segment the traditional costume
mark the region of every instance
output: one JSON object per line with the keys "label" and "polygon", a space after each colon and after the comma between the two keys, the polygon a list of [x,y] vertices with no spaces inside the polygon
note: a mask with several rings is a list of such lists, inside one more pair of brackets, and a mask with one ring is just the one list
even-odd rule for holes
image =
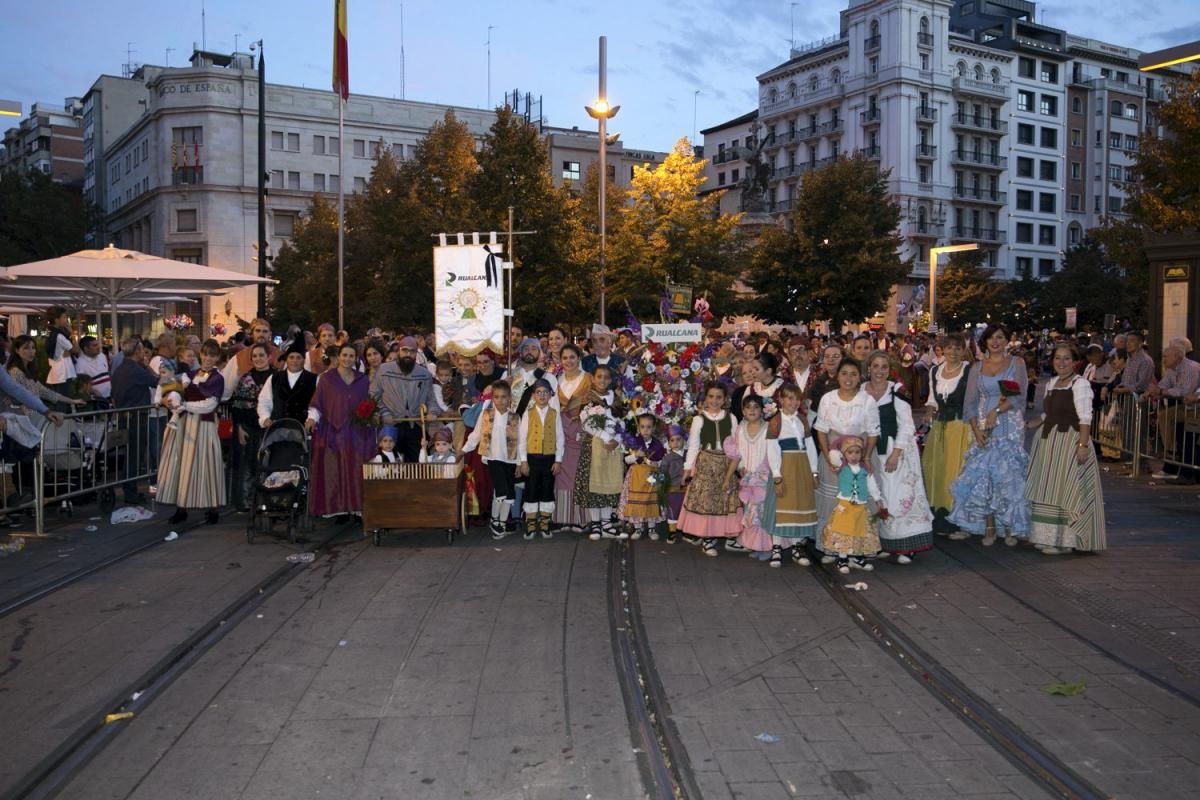
{"label": "traditional costume", "polygon": [[723,410],[714,414],[704,410],[693,418],[688,439],[688,447],[684,467],[692,473],[679,516],[679,530],[703,540],[705,555],[717,556],[715,539],[736,537],[741,531],[738,493],[725,489],[724,482],[730,460],[724,449],[724,441],[734,434],[734,421],[729,412]]}
{"label": "traditional costume", "polygon": [[[687,452],[685,448],[681,450],[669,449],[663,456],[661,467],[668,477],[667,504],[665,510],[669,533],[671,537],[675,536],[685,493],[684,484],[684,465]],[[687,434],[680,425],[671,425],[668,430],[668,439],[678,436],[686,440]]]}
{"label": "traditional costume", "polygon": [[644,438],[639,435],[624,459],[628,466],[618,504],[618,515],[621,520],[634,526],[634,531],[631,538],[640,538],[644,530],[651,538],[658,538],[653,528],[664,519],[659,500],[659,488],[655,477],[666,450],[662,443],[655,437]]}
{"label": "traditional costume", "polygon": [[[831,448],[833,441],[843,436],[854,436],[866,441],[879,436],[880,429],[878,410],[874,400],[860,389],[850,401],[841,399],[838,389],[834,388],[822,395],[814,429],[825,433]],[[824,531],[835,508],[838,504],[838,476],[830,467],[826,457],[819,460],[819,485],[816,492],[816,502],[819,530]],[[829,556],[834,554],[830,551],[825,551]],[[824,550],[823,543],[817,545]]]}
{"label": "traditional costume", "polygon": [[515,500],[515,470],[520,457],[518,444],[520,424],[519,417],[511,410],[500,413],[489,399],[484,406],[472,431],[464,445],[464,453],[478,454],[488,473],[493,494],[491,502],[490,527],[493,538],[502,538],[508,533],[506,523]]}
{"label": "traditional costume", "polygon": [[923,459],[923,477],[928,500],[934,517],[933,532],[944,535],[956,532],[959,528],[948,519],[954,503],[949,486],[959,475],[973,439],[972,430],[963,416],[970,364],[962,361],[959,371],[947,377],[945,364],[933,368],[928,403],[933,409],[933,420],[925,444]]}
{"label": "traditional costume", "polygon": [[[583,410],[592,409],[591,417],[581,412],[581,432],[583,436],[576,473],[574,500],[577,506],[586,510],[589,517],[589,538],[595,540],[603,537],[622,538],[626,535],[618,531],[613,515],[619,503],[623,484],[624,466],[619,444],[611,448],[606,445],[618,441],[612,414],[616,401],[615,393],[611,390],[602,395],[590,390]],[[601,417],[607,423],[602,429],[592,428]]]}
{"label": "traditional costume", "polygon": [[[553,465],[561,462],[563,456],[564,438],[559,412],[551,405],[539,406],[534,401],[521,418],[518,434],[518,453],[520,462],[528,466],[523,499],[526,522],[525,538],[530,539],[539,530],[544,538],[551,538],[549,523],[554,507],[554,494]],[[532,389],[544,388],[549,394],[553,391],[548,382],[540,380],[533,385]]]}
{"label": "traditional costume", "polygon": [[[775,511],[771,526],[768,530],[772,537],[774,545],[783,548],[797,546],[817,538],[816,489],[814,479],[814,468],[805,442],[812,437],[806,437],[803,423],[799,416],[804,410],[792,415],[782,412],[775,417],[778,434],[769,440],[769,446],[775,450],[780,465],[779,474],[782,478],[783,495],[775,498]],[[793,550],[793,558],[798,561],[804,558],[801,549]]]}
{"label": "traditional costume", "polygon": [[312,452],[310,502],[311,514],[322,516],[362,512],[362,464],[376,453],[375,432],[373,426],[357,424],[352,420],[359,405],[368,399],[370,381],[363,372],[354,371],[348,383],[337,368],[324,371],[317,379],[316,388],[308,414],[317,424],[312,437]]}
{"label": "traditional costume", "polygon": [[176,505],[179,509],[196,508],[215,509],[225,505],[226,491],[221,446],[217,428],[216,411],[225,389],[223,375],[215,369],[209,371],[199,370],[189,373],[182,396],[182,404],[175,413],[164,437],[157,487],[157,501]]}
{"label": "traditional costume", "polygon": [[558,377],[557,396],[564,436],[564,454],[559,473],[555,478],[555,505],[552,522],[562,526],[581,530],[587,523],[587,511],[575,502],[575,489],[581,450],[585,443],[590,444],[591,438],[584,435],[579,416],[591,394],[591,376],[582,370],[575,378],[569,378],[565,375]]}
{"label": "traditional costume", "polygon": [[[932,548],[933,517],[923,485],[921,460],[916,441],[911,405],[896,383],[890,382],[884,394],[875,401],[880,421],[880,432],[874,451],[870,454],[888,516],[877,525],[883,551],[905,557],[901,561],[906,564],[912,555]],[[889,473],[885,468],[886,463],[896,449],[901,450],[896,469]]]}
{"label": "traditional costume", "polygon": [[[845,573],[849,571],[849,558],[854,557],[854,565],[858,568],[870,570],[871,566],[865,559],[879,552],[880,544],[875,522],[870,516],[869,501],[880,503],[882,498],[879,487],[863,462],[857,464],[843,463],[837,473],[837,486],[836,505],[822,531],[821,550],[836,556],[838,571]],[[856,436],[841,436],[831,444],[831,454],[856,445],[860,450],[866,448],[863,439]]]}

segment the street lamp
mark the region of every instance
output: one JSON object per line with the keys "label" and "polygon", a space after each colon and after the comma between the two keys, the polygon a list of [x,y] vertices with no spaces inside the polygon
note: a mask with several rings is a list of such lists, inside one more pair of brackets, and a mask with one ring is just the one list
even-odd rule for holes
{"label": "street lamp", "polygon": [[607,145],[606,122],[618,113],[620,106],[610,106],[607,99],[606,84],[606,36],[599,36],[599,83],[597,100],[590,106],[585,106],[585,111],[594,119],[598,120],[599,168],[599,229],[600,233],[599,262],[600,325],[606,324],[605,312],[606,296],[606,187],[607,179],[606,156]]}
{"label": "street lamp", "polygon": [[980,246],[976,243],[958,245],[936,246],[931,248],[929,255],[929,301],[928,305],[930,318],[929,323],[930,332],[936,332],[936,282],[938,263],[938,259],[941,254],[978,250]]}
{"label": "street lamp", "polygon": [[1193,61],[1200,60],[1200,41],[1197,41],[1157,51],[1143,54],[1138,58],[1138,67],[1140,72],[1150,72]]}

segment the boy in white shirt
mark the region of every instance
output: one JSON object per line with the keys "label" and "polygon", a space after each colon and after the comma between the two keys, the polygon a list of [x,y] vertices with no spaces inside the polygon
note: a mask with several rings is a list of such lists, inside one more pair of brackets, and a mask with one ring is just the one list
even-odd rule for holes
{"label": "boy in white shirt", "polygon": [[502,539],[509,534],[506,524],[515,499],[515,473],[519,456],[518,442],[520,422],[516,414],[511,411],[511,387],[505,380],[499,380],[490,385],[491,399],[485,403],[478,421],[465,442],[463,452],[479,450],[481,459],[487,467],[493,487],[493,494],[489,527],[494,539]]}
{"label": "boy in white shirt", "polygon": [[564,440],[561,420],[557,410],[550,405],[552,390],[548,381],[540,378],[532,386],[534,401],[521,418],[518,434],[518,453],[520,462],[517,473],[526,477],[524,494],[525,530],[524,538],[530,540],[540,531],[543,538],[551,538],[550,519],[555,506],[554,478],[560,470],[564,452]]}

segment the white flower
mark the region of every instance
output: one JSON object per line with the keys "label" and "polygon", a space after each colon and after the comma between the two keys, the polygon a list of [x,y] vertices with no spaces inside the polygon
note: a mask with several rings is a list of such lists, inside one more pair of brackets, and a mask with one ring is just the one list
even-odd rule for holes
{"label": "white flower", "polygon": [[698,372],[701,368],[701,363],[697,360],[693,360],[689,366],[691,372]]}
{"label": "white flower", "polygon": [[681,369],[680,377],[685,379],[691,376],[691,370],[687,368]]}

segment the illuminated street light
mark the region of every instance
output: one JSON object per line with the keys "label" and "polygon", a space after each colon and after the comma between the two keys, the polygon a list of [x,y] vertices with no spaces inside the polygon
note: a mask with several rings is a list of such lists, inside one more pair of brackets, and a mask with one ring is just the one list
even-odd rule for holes
{"label": "illuminated street light", "polygon": [[610,106],[607,99],[606,82],[606,36],[599,36],[599,88],[597,100],[585,109],[589,116],[598,121],[599,134],[598,138],[599,152],[599,221],[600,237],[599,260],[599,283],[600,325],[606,324],[606,202],[607,177],[606,154],[608,142],[606,131],[606,123],[620,111],[620,105]]}
{"label": "illuminated street light", "polygon": [[976,243],[967,244],[932,247],[929,254],[929,301],[928,305],[930,318],[928,327],[932,331],[936,331],[936,280],[938,264],[938,257],[943,254],[978,250],[980,246]]}
{"label": "illuminated street light", "polygon": [[1143,72],[1148,72],[1166,68],[1180,64],[1200,60],[1200,41],[1190,43],[1140,55],[1138,61],[1138,69]]}

